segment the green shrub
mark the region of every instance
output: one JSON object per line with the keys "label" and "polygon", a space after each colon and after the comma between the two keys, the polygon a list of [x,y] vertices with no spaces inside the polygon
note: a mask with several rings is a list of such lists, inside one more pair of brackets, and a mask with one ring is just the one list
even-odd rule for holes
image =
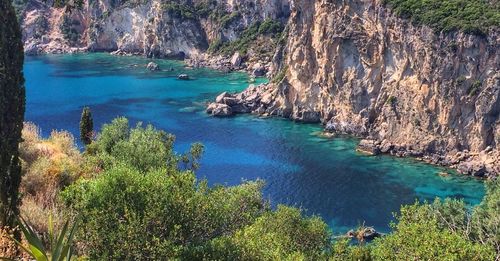
{"label": "green shrub", "polygon": [[468,91],[468,95],[471,96],[475,96],[479,93],[481,89],[482,83],[480,80],[477,80],[473,82]]}
{"label": "green shrub", "polygon": [[258,182],[248,183],[235,187],[226,187],[218,186],[210,189],[205,182],[198,183],[191,172],[180,172],[174,169],[165,169],[142,173],[132,168],[121,166],[107,171],[95,179],[78,182],[63,192],[62,197],[73,213],[80,213],[82,225],[77,237],[91,259],[101,258],[119,260],[153,260],[174,258],[184,255],[192,249],[211,239],[231,234],[235,231],[251,223],[267,209],[260,192],[262,184]]}
{"label": "green shrub", "polygon": [[175,139],[174,135],[155,129],[151,124],[143,128],[141,122],[134,128],[130,129],[127,118],[117,118],[109,124],[104,124],[101,132],[96,141],[88,146],[86,152],[86,159],[96,165],[103,169],[108,169],[114,166],[124,164],[144,172],[150,170],[161,168],[166,166],[175,167],[181,162],[193,169],[198,167],[198,160],[202,153],[192,154],[202,151],[204,147],[199,144],[194,144],[189,153],[181,155],[174,153],[172,147]]}
{"label": "green shrub", "polygon": [[197,253],[198,255],[186,257],[185,260],[198,260],[202,259],[209,260],[312,260],[325,259],[330,240],[330,234],[325,223],[319,217],[304,218],[299,209],[283,206],[278,206],[277,210],[267,212],[256,220],[253,224],[246,227],[238,231],[233,235],[214,239]]}
{"label": "green shrub", "polygon": [[63,20],[59,27],[61,32],[66,40],[73,44],[77,42],[80,38],[80,34],[79,33],[75,27],[79,26],[79,22],[77,20],[73,20],[66,14],[64,15],[63,16]]}
{"label": "green shrub", "polygon": [[236,52],[239,52],[244,55],[246,54],[256,39],[260,36],[265,36],[269,37],[275,41],[273,42],[277,42],[282,35],[283,27],[280,22],[272,20],[266,20],[262,22],[257,22],[246,28],[236,40],[231,42],[221,42],[219,40],[210,45],[214,47],[208,49],[214,50],[226,55],[230,55]]}
{"label": "green shrub", "polygon": [[372,255],[375,260],[462,260],[494,260],[494,252],[492,246],[477,243],[470,240],[465,236],[462,229],[466,229],[467,219],[467,209],[464,203],[459,201],[448,200],[443,203],[437,200],[433,205],[425,204],[417,204],[402,207],[401,213],[397,218],[398,224],[392,224],[394,231],[388,235],[375,241],[372,247]]}
{"label": "green shrub", "polygon": [[283,68],[273,77],[272,82],[273,83],[280,83],[286,76],[287,70],[288,72],[288,66],[286,66]]}
{"label": "green shrub", "polygon": [[471,220],[472,226],[472,230],[470,238],[475,242],[477,242],[491,246],[496,250],[496,260],[500,260],[500,184],[500,178],[495,181],[491,181],[487,183],[487,188],[486,195],[481,204],[474,209]]}
{"label": "green shrub", "polygon": [[489,28],[500,27],[500,5],[493,2],[495,1],[479,0],[388,0],[384,0],[384,3],[389,5],[395,12],[399,16],[410,19],[414,23],[418,25],[422,24],[427,25],[438,31],[448,32],[459,30],[467,33],[483,35],[487,33]]}
{"label": "green shrub", "polygon": [[170,3],[163,3],[162,6],[163,10],[182,19],[187,19],[187,20],[196,18],[196,14],[194,10],[193,10],[191,6],[185,4],[172,2],[168,2]]}

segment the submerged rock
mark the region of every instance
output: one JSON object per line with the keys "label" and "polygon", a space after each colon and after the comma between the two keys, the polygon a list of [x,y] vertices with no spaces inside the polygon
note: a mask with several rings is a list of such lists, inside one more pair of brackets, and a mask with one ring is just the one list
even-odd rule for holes
{"label": "submerged rock", "polygon": [[146,67],[147,67],[148,70],[153,71],[159,71],[160,69],[159,65],[153,62],[149,62],[151,63],[148,63]]}
{"label": "submerged rock", "polygon": [[359,240],[367,241],[372,240],[376,238],[381,236],[382,235],[378,232],[372,227],[365,227],[356,231],[352,230],[348,231],[346,235],[346,237],[351,238],[355,238]]}
{"label": "submerged rock", "polygon": [[190,80],[190,76],[186,74],[180,74],[178,77],[179,80]]}

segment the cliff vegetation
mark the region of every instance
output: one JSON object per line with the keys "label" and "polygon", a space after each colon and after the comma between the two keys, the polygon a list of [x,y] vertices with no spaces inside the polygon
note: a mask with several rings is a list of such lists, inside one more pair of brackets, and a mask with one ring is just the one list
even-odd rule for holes
{"label": "cliff vegetation", "polygon": [[463,0],[384,0],[395,12],[398,15],[404,18],[408,18],[417,25],[427,25],[438,31],[448,32],[453,31],[462,31],[468,33],[486,35],[491,28],[500,27],[500,4],[498,1],[480,0],[475,1]]}

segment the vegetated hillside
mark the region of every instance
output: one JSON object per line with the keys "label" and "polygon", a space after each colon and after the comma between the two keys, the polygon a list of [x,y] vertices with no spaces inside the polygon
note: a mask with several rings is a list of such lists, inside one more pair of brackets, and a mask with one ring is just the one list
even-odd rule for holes
{"label": "vegetated hillside", "polygon": [[[130,127],[127,118],[118,118],[103,126],[102,131],[82,154],[76,147],[72,135],[63,131],[54,131],[48,139],[40,138],[38,129],[33,124],[26,124],[20,149],[25,175],[22,182],[22,199],[21,214],[41,238],[41,244],[48,246],[51,239],[50,231],[61,231],[64,221],[78,222],[73,255],[82,259],[143,260],[390,260],[493,260],[500,257],[499,226],[500,183],[489,182],[487,194],[481,205],[471,208],[458,200],[437,201],[431,204],[421,203],[403,207],[392,227],[392,232],[366,245],[364,236],[370,230],[363,226],[354,229],[351,236],[357,237],[357,244],[352,245],[349,238],[334,231],[335,238],[321,217],[305,217],[299,209],[283,206],[272,209],[261,193],[263,181],[246,182],[234,187],[219,186],[209,187],[205,180],[197,180],[195,175],[203,149],[202,144],[194,144],[188,152],[181,154],[173,152],[174,136],[149,126]],[[0,231],[0,255],[14,257],[19,254],[4,231]],[[49,253],[56,249],[45,248]]]}
{"label": "vegetated hillside", "polygon": [[493,0],[479,0],[475,1],[467,0],[385,0],[384,3],[388,5],[398,15],[404,18],[409,18],[415,25],[427,25],[438,31],[448,32],[455,31],[461,31],[468,33],[486,35],[490,29],[494,29],[500,27],[500,2]]}

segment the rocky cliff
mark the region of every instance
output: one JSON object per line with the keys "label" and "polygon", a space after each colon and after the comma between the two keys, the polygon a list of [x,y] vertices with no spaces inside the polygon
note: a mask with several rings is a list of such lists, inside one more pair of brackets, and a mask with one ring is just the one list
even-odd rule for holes
{"label": "rocky cliff", "polygon": [[211,44],[230,42],[235,40],[252,25],[266,21],[276,21],[284,24],[288,17],[290,8],[287,0],[255,0],[251,1],[237,0],[222,0],[218,1],[208,0],[156,0],[146,1],[124,0],[85,0],[81,8],[72,8],[69,13],[67,8],[56,8],[51,1],[29,0],[23,8],[21,16],[26,54],[51,53],[65,53],[81,51],[102,51],[115,52],[121,54],[138,54],[156,58],[203,58]]}
{"label": "rocky cliff", "polygon": [[239,67],[242,59],[247,62],[246,66],[260,72],[270,69],[273,79],[271,84],[251,88],[240,94],[222,94],[209,109],[210,113],[225,115],[250,112],[281,116],[304,122],[322,122],[329,132],[346,133],[364,138],[359,149],[373,153],[389,153],[400,156],[414,156],[439,164],[456,167],[462,172],[480,176],[500,173],[500,159],[498,147],[500,140],[500,56],[498,52],[500,41],[498,28],[491,29],[486,35],[478,36],[459,32],[439,33],[426,26],[415,25],[395,14],[379,0],[235,0],[129,1],[93,0],[85,1],[82,9],[69,13],[42,2],[29,0],[23,15],[25,49],[27,53],[86,51],[110,51],[145,55],[149,57],[187,58],[190,63],[203,66],[218,63]]}
{"label": "rocky cliff", "polygon": [[500,76],[499,35],[498,30],[491,30],[487,36],[477,36],[461,33],[438,34],[426,26],[416,26],[396,16],[379,1],[365,0],[350,1],[338,0],[324,0],[318,1],[294,0],[288,26],[288,41],[277,52],[274,67],[279,82],[268,86],[253,87],[238,95],[218,98],[219,104],[226,104],[236,112],[247,111],[281,116],[304,122],[322,122],[328,131],[350,134],[365,138],[360,145],[360,149],[372,153],[389,153],[401,156],[413,156],[425,159],[434,163],[457,167],[462,172],[480,176],[500,173],[500,159],[498,151],[500,140]]}

